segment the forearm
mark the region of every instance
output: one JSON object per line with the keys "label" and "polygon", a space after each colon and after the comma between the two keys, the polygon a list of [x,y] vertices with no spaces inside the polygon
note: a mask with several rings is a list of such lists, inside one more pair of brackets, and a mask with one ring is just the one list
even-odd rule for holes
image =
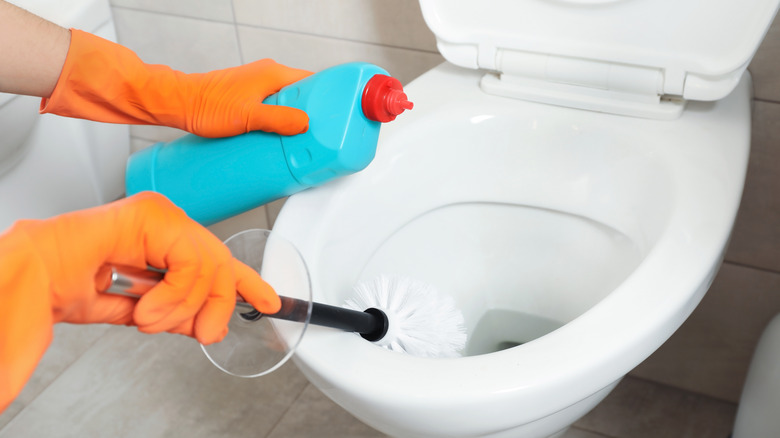
{"label": "forearm", "polygon": [[0,0],[0,72],[0,92],[46,97],[50,96],[57,82],[68,52],[70,41],[70,34],[69,30],[56,25],[5,1]]}

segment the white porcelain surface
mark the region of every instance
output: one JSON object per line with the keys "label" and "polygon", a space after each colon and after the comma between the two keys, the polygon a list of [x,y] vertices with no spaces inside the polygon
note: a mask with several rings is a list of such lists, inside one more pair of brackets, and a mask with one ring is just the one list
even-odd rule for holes
{"label": "white porcelain surface", "polygon": [[733,438],[744,438],[766,436],[771,436],[780,430],[780,419],[777,415],[777,408],[780,404],[780,368],[778,364],[780,360],[780,314],[769,323],[760,339],[753,357],[747,379],[741,397],[734,428]]}
{"label": "white porcelain surface", "polygon": [[[507,57],[536,55],[543,57],[543,61],[533,73],[543,76],[549,74],[557,63],[586,60],[609,63],[603,81],[626,85],[617,71],[627,66],[658,70],[659,76],[650,82],[659,94],[680,95],[687,99],[714,100],[722,98],[734,88],[765,35],[780,4],[779,0],[754,0],[748,7],[742,2],[731,0],[670,0],[593,2],[550,0],[520,2],[511,0],[479,0],[452,2],[445,0],[421,0],[421,6],[426,22],[436,35],[439,49],[450,62],[466,67],[508,72],[501,67],[502,59]],[[552,78],[561,82],[592,73],[587,66],[563,72],[566,78]],[[523,73],[530,73],[524,61],[518,65]]]}
{"label": "white porcelain surface", "polygon": [[326,394],[365,423],[396,436],[546,436],[566,427],[600,401],[620,378],[647,357],[674,332],[702,298],[720,264],[740,200],[750,142],[750,81],[747,75],[732,95],[716,103],[691,103],[679,120],[662,121],[616,116],[530,103],[486,95],[478,89],[479,74],[442,64],[405,88],[416,109],[384,127],[375,161],[363,172],[289,198],[273,228],[296,244],[310,265],[315,300],[339,305],[356,282],[385,272],[414,276],[452,294],[464,312],[471,337],[481,321],[488,326],[475,352],[521,344],[512,348],[451,360],[422,359],[384,351],[352,334],[312,327],[295,357],[302,371]]}

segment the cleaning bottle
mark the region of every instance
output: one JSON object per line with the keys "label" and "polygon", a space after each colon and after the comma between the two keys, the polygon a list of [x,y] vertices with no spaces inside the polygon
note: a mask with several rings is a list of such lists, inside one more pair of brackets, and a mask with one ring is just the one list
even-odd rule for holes
{"label": "cleaning bottle", "polygon": [[364,169],[374,159],[381,123],[394,120],[397,115],[413,107],[403,90],[401,83],[379,67],[366,63],[348,63],[329,68],[288,86],[265,99],[263,103],[289,106],[304,110],[309,115],[309,127],[306,133],[290,136],[257,131],[226,138],[204,138],[189,134],[168,143],[159,143],[130,155],[126,171],[126,196],[148,190],[162,193],[200,224],[209,225],[278,199]]}

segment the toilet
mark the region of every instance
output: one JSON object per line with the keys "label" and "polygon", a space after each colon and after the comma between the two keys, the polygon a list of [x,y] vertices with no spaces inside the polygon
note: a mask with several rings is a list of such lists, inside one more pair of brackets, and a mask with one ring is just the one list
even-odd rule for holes
{"label": "toilet", "polygon": [[[124,168],[130,149],[129,128],[124,125],[113,125],[38,113],[41,98],[0,93],[0,168],[0,230],[5,229],[20,218],[44,218],[70,211],[94,206],[120,198],[124,192]],[[116,34],[108,0],[9,0],[14,4],[65,27],[76,27],[116,42]]]}
{"label": "toilet", "polygon": [[745,70],[777,11],[779,0],[752,1],[750,9],[738,1],[538,0],[524,2],[420,0],[423,14],[446,61],[404,87],[415,108],[382,128],[376,158],[364,171],[290,197],[280,212],[273,230],[297,245],[309,268],[314,301],[342,305],[355,284],[386,273],[413,277],[451,295],[464,315],[469,339],[462,358],[421,358],[382,349],[354,334],[310,326],[293,357],[299,368],[323,393],[360,420],[386,434],[399,437],[558,437],[603,399],[624,376],[664,343],[698,305],[720,267],[740,201],[750,148],[751,78]]}
{"label": "toilet", "polygon": [[780,419],[777,415],[777,408],[780,404],[780,350],[780,314],[774,317],[767,325],[759,340],[753,355],[739,403],[733,431],[731,438],[767,437],[776,435],[780,427]]}

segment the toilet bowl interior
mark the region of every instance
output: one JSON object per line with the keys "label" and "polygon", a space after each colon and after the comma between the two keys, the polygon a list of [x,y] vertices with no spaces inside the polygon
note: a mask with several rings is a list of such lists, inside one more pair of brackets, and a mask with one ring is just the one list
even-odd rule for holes
{"label": "toilet bowl interior", "polygon": [[336,303],[344,301],[354,283],[383,274],[400,274],[422,280],[453,296],[464,314],[470,340],[466,355],[485,354],[529,342],[569,322],[602,300],[640,264],[661,234],[670,216],[672,175],[654,151],[654,145],[643,143],[641,133],[615,129],[604,133],[568,120],[533,119],[519,114],[512,106],[493,106],[448,109],[447,117],[437,118],[423,114],[416,122],[385,132],[378,162],[339,187],[339,195],[331,198],[320,222],[327,231],[314,275],[315,295]]}

